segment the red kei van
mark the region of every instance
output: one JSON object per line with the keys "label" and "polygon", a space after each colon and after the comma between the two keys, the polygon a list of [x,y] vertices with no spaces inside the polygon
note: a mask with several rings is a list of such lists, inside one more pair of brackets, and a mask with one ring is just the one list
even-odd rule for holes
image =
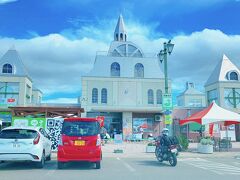
{"label": "red kei van", "polygon": [[96,169],[100,169],[101,167],[102,152],[101,147],[101,139],[99,134],[100,132],[100,126],[99,121],[95,118],[66,118],[63,123],[61,135],[58,148],[58,169],[62,169],[65,163],[69,162],[78,161],[86,161],[96,163]]}

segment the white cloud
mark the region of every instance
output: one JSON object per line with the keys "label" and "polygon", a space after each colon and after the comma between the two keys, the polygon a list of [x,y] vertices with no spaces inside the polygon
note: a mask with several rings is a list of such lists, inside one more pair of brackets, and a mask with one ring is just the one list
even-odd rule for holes
{"label": "white cloud", "polygon": [[[172,54],[168,58],[168,68],[169,76],[173,82],[173,89],[178,90],[183,90],[185,87],[185,81],[193,81],[200,90],[204,91],[204,85],[213,70],[217,64],[221,59],[224,52],[236,65],[240,66],[239,60],[240,58],[239,46],[240,44],[240,35],[228,35],[218,30],[204,29],[204,30],[187,35],[177,35],[173,37],[172,41],[175,45]],[[161,38],[150,39],[148,36],[150,31],[142,31],[146,33],[133,34],[131,39],[139,45],[146,52],[153,52],[157,53],[161,49],[163,48],[163,42],[168,40],[167,39]]]}
{"label": "white cloud", "polygon": [[[0,38],[0,57],[4,54],[13,43],[16,47],[19,52],[21,57],[37,87],[43,91],[45,95],[53,95],[56,93],[76,93],[80,95],[81,87],[81,76],[87,73],[92,67],[94,62],[96,51],[107,51],[109,46],[114,29],[113,23],[105,24],[101,30],[93,27],[84,27],[76,31],[83,33],[85,37],[81,37],[75,40],[71,40],[60,34],[52,34],[40,37],[34,37],[31,39],[26,39]],[[177,35],[173,37],[172,41],[175,45],[172,55],[168,58],[169,66],[169,76],[172,80],[173,84],[172,86],[174,90],[181,91],[184,89],[186,81],[193,81],[200,90],[204,91],[204,84],[216,65],[221,59],[224,52],[235,64],[239,65],[240,54],[239,50],[240,42],[240,35],[228,35],[218,30],[205,29],[188,35]],[[133,21],[129,21],[130,23],[126,22],[127,31],[129,40],[140,46],[145,53],[158,53],[167,39],[155,37],[162,37],[161,33],[155,33],[153,28],[157,25],[145,26]],[[64,97],[57,99],[49,100],[45,102],[58,102],[62,101],[71,102],[75,102],[78,100]],[[96,38],[91,38],[91,31],[97,35],[102,35],[106,39]]]}
{"label": "white cloud", "polygon": [[17,0],[0,0],[0,5],[3,4],[14,2],[19,1]]}
{"label": "white cloud", "polygon": [[70,40],[58,34],[49,34],[51,35],[40,37],[36,37],[28,40],[24,39],[0,38],[0,55],[4,54],[13,43],[16,47],[25,65],[28,70],[30,75],[38,88],[42,90],[45,95],[49,95],[58,92],[79,92],[80,95],[81,79],[81,75],[88,72],[92,68],[96,51],[103,50],[107,50],[107,45],[101,42],[91,39],[85,38],[78,40]]}

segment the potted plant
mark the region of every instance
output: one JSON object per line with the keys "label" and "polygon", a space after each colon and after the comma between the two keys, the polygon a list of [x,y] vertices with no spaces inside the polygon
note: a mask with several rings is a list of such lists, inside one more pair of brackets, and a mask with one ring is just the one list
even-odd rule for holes
{"label": "potted plant", "polygon": [[201,153],[209,154],[213,153],[213,147],[214,143],[212,139],[209,137],[205,137],[201,139],[200,142],[199,144],[198,142],[198,152]]}
{"label": "potted plant", "polygon": [[156,146],[154,142],[151,142],[147,144],[146,151],[148,153],[154,153],[156,148]]}

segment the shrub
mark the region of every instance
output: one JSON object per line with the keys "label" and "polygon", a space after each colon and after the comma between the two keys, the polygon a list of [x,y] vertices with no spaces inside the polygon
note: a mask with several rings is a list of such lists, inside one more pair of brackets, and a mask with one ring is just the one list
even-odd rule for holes
{"label": "shrub", "polygon": [[148,146],[155,146],[155,143],[151,142],[146,145]]}
{"label": "shrub", "polygon": [[181,144],[182,150],[187,150],[189,145],[189,143],[187,137],[183,135],[180,135],[178,138],[180,146]]}
{"label": "shrub", "polygon": [[200,140],[200,144],[205,145],[213,145],[214,143],[214,141],[209,137],[205,137]]}

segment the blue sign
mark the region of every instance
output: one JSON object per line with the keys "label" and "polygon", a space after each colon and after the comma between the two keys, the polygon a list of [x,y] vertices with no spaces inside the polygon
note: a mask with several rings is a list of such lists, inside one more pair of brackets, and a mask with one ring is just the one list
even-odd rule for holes
{"label": "blue sign", "polygon": [[171,112],[173,111],[167,110],[163,113],[166,115],[169,115],[173,113]]}

